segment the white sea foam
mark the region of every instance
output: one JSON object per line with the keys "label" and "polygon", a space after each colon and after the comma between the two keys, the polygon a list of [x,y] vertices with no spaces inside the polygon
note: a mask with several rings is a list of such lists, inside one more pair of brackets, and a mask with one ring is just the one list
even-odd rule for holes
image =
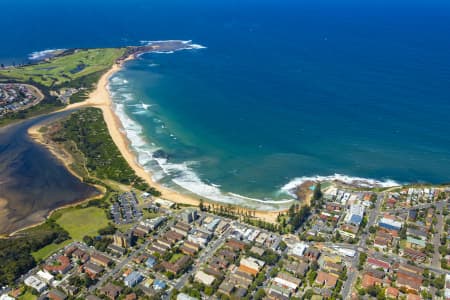
{"label": "white sea foam", "polygon": [[152,53],[167,54],[171,54],[175,52],[175,51],[188,50],[193,50],[204,49],[208,48],[202,45],[192,43],[192,40],[159,40],[153,41],[145,40],[141,40],[140,43],[144,45],[151,45],[160,43],[173,42],[179,42],[184,45],[184,47],[180,47],[173,51],[152,51]]}
{"label": "white sea foam", "polygon": [[[153,153],[159,149],[154,143],[149,143],[144,136],[142,127],[126,115],[124,108],[124,104],[116,103],[115,108],[117,114],[123,125],[123,127],[132,147],[136,154],[138,163],[151,173],[154,180],[159,181],[165,178],[170,178],[175,184],[188,191],[207,199],[223,203],[238,204],[246,206],[254,207],[258,205],[258,209],[270,210],[279,208],[279,206],[287,206],[294,200],[290,199],[277,200],[252,198],[230,192],[228,193],[222,192],[219,185],[205,183],[192,168],[197,162],[193,161],[188,161],[181,163],[175,163],[163,158],[154,158]],[[377,180],[358,177],[352,177],[339,174],[329,176],[300,177],[292,180],[281,188],[282,193],[295,197],[294,191],[296,187],[306,181],[331,181],[336,180],[347,183],[356,184],[363,187],[388,187],[400,185],[392,180],[381,181]],[[130,98],[130,94],[120,95],[126,98]],[[157,123],[162,121],[155,119]],[[265,204],[262,207],[257,204]]]}
{"label": "white sea foam", "polygon": [[56,52],[67,50],[65,49],[46,49],[48,50],[37,51],[30,53],[28,57],[29,57],[30,60],[42,60],[54,56],[52,55]]}
{"label": "white sea foam", "polygon": [[140,108],[147,111],[148,109],[149,111],[149,108],[153,106],[152,104],[148,104],[141,102],[142,103],[134,104],[130,104],[127,106],[132,107]]}
{"label": "white sea foam", "polygon": [[391,179],[383,180],[379,180],[367,178],[358,177],[354,177],[340,174],[336,174],[328,176],[316,176],[306,177],[308,176],[294,178],[286,184],[281,188],[281,192],[291,194],[289,195],[295,196],[294,192],[296,188],[306,181],[320,182],[329,181],[339,181],[344,183],[356,185],[360,187],[368,188],[379,187],[390,187],[402,185]]}
{"label": "white sea foam", "polygon": [[292,202],[292,199],[279,200],[275,200],[265,199],[264,200],[253,198],[248,197],[233,193],[230,192],[229,195],[231,195],[240,199],[251,201],[253,201],[263,203],[279,204],[288,203]]}
{"label": "white sea foam", "polygon": [[163,54],[172,54],[175,52],[173,51],[152,51],[152,53]]}
{"label": "white sea foam", "polygon": [[198,44],[192,44],[189,46],[193,49],[205,49],[208,47]]}
{"label": "white sea foam", "polygon": [[150,104],[146,104],[142,102],[141,103],[142,107],[144,110],[148,110],[152,105]]}
{"label": "white sea foam", "polygon": [[247,205],[251,206],[256,203],[261,203],[265,204],[263,207],[257,206],[261,209],[269,210],[277,208],[269,204],[284,204],[292,202],[294,200],[290,199],[277,201],[256,199],[247,197],[233,193],[223,193],[220,189],[218,185],[210,184],[205,183],[191,167],[191,166],[197,162],[187,162],[176,164],[161,158],[157,158],[156,160],[165,173],[171,177],[173,182],[179,186],[195,194],[217,202],[234,204]]}
{"label": "white sea foam", "polygon": [[[115,94],[113,107],[117,116],[120,120],[131,147],[136,154],[136,161],[145,169],[151,173],[154,180],[159,181],[169,177],[173,183],[186,190],[207,199],[223,203],[238,204],[253,207],[257,206],[261,209],[269,210],[278,209],[278,204],[282,205],[291,202],[293,199],[289,199],[278,201],[264,200],[246,197],[233,193],[225,193],[221,191],[219,185],[205,183],[192,168],[197,162],[193,161],[180,163],[174,163],[163,158],[157,158],[153,156],[154,152],[159,149],[155,144],[150,142],[145,138],[143,127],[130,118],[125,111],[126,103],[133,100],[132,94],[126,93],[110,93]],[[121,81],[113,78],[110,83],[116,88],[116,82],[120,85]],[[162,123],[158,118],[154,121]],[[262,203],[266,204],[263,207],[259,206]],[[172,135],[170,136],[175,139],[176,137]]]}
{"label": "white sea foam", "polygon": [[144,110],[142,111],[133,111],[132,114],[135,115],[147,115],[148,113],[149,112]]}

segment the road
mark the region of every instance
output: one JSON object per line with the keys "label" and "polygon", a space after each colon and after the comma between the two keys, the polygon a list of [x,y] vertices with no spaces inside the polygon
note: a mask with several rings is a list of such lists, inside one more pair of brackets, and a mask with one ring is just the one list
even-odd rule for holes
{"label": "road", "polygon": [[441,245],[440,241],[443,233],[444,228],[444,224],[443,209],[444,204],[442,202],[436,205],[436,212],[440,212],[436,214],[437,222],[434,229],[434,232],[432,244],[434,245],[434,253],[432,259],[431,265],[435,268],[440,268],[441,266],[440,260],[441,256],[439,250],[439,246]]}
{"label": "road", "polygon": [[[368,236],[368,229],[375,224],[378,215],[382,206],[383,201],[386,197],[386,193],[382,193],[377,195],[377,200],[374,207],[371,211],[369,215],[368,222],[359,240],[359,243],[355,245],[349,245],[354,247],[353,250],[357,251],[355,256],[351,259],[351,269],[347,273],[347,279],[343,285],[342,289],[342,293],[343,299],[350,299],[350,295],[354,284],[356,280],[359,273],[357,269],[359,262],[359,249],[366,249],[366,240]],[[343,246],[347,248],[353,248],[348,245]]]}
{"label": "road", "polygon": [[175,289],[180,290],[185,284],[191,274],[195,274],[202,265],[207,262],[210,258],[226,241],[229,234],[232,230],[231,226],[216,240],[212,244],[210,243],[202,252],[191,270],[182,275],[174,286]]}
{"label": "road", "polygon": [[[148,247],[151,242],[150,240],[146,240],[146,242],[141,245],[137,250],[133,251],[133,253],[118,263],[116,265],[113,270],[107,272],[101,277],[97,283],[89,288],[89,291],[92,292],[99,287],[100,287],[111,277],[115,275],[121,271],[132,259],[138,256]],[[162,232],[173,225],[174,224],[174,220],[173,219],[168,221],[165,225],[160,228],[157,232]]]}
{"label": "road", "polygon": [[147,248],[150,243],[150,240],[148,240],[138,248],[139,249],[135,251],[119,263],[110,271],[105,273],[99,280],[96,284],[91,286],[89,289],[90,293],[91,292],[95,291],[98,287],[100,287],[111,277],[115,275],[121,271],[131,260],[139,255]]}
{"label": "road", "polygon": [[409,207],[390,209],[383,210],[383,212],[396,213],[406,212],[410,210],[411,209],[418,209],[416,210],[425,209],[433,206],[442,205],[448,202],[449,200],[447,199],[445,200],[443,200],[430,203],[426,203],[418,205],[416,205],[413,207]]}

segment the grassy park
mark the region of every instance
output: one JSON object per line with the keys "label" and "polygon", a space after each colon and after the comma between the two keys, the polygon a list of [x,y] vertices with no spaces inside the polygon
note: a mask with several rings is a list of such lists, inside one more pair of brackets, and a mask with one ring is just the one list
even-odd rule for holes
{"label": "grassy park", "polygon": [[33,300],[37,299],[37,296],[34,295],[30,292],[28,291],[26,292],[17,299],[22,300]]}
{"label": "grassy park", "polygon": [[108,222],[104,209],[97,207],[88,207],[84,208],[78,207],[70,207],[58,211],[51,216],[52,220],[68,233],[71,239],[66,240],[60,243],[52,243],[32,253],[32,255],[37,262],[46,258],[57,250],[62,248],[74,240],[78,241],[82,241],[82,238],[86,235],[94,236],[98,235],[98,230],[107,226]]}
{"label": "grassy park", "polygon": [[72,208],[68,208],[63,211],[60,217],[56,219],[56,223],[68,232],[72,239],[80,241],[82,240],[83,236],[87,235],[94,236],[98,235],[98,230],[107,226],[108,224],[108,220],[104,210],[100,208],[96,207],[78,208],[74,207]]}
{"label": "grassy park", "polygon": [[8,124],[15,121],[32,117],[38,115],[48,113],[61,108],[66,105],[56,98],[57,93],[68,88],[74,88],[79,90],[69,98],[71,103],[78,102],[85,100],[103,74],[126,52],[126,48],[105,48],[101,49],[78,49],[68,50],[57,56],[51,59],[34,64],[13,67],[9,67],[0,69],[0,83],[14,82],[18,82],[30,84],[40,89],[44,95],[44,100],[38,104],[27,109],[10,113],[0,119],[0,126]]}
{"label": "grassy park", "polygon": [[105,71],[111,67],[117,58],[121,57],[125,52],[125,48],[105,48],[101,49],[94,49],[72,50],[64,55],[58,56],[50,60],[34,64],[0,70],[0,78],[3,77],[23,82],[27,82],[31,81],[47,87],[58,86],[78,79]]}
{"label": "grassy park", "polygon": [[65,241],[57,244],[53,243],[50,244],[32,253],[31,253],[34,259],[38,262],[43,260],[51,255],[51,254],[67,245],[71,242],[71,240],[67,240]]}

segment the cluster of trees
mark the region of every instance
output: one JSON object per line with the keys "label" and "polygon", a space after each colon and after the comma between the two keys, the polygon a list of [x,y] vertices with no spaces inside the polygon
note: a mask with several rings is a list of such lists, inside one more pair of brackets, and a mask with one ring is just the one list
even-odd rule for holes
{"label": "cluster of trees", "polygon": [[101,235],[111,235],[115,233],[117,229],[114,225],[110,224],[107,225],[107,226],[98,230],[98,233]]}
{"label": "cluster of trees", "polygon": [[160,196],[160,192],[148,185],[143,179],[136,175],[134,171],[127,163],[114,143],[108,131],[100,109],[94,108],[87,108],[71,114],[69,118],[62,122],[62,128],[52,136],[52,140],[60,142],[71,141],[76,145],[77,150],[81,152],[85,159],[85,165],[88,172],[91,176],[101,179],[110,179],[126,185],[131,185],[140,190],[146,191],[155,196]]}
{"label": "cluster of trees", "polygon": [[359,294],[362,296],[366,295],[367,294],[380,300],[385,299],[385,289],[379,286],[375,285],[376,286],[371,286],[366,289],[367,290],[363,289],[359,290]]}
{"label": "cluster of trees", "polygon": [[68,283],[73,286],[80,288],[84,287],[87,288],[96,283],[96,281],[92,279],[88,276],[73,276],[68,279]]}
{"label": "cluster of trees", "polygon": [[294,204],[289,208],[288,213],[288,218],[287,225],[290,225],[290,230],[292,233],[302,226],[309,216],[311,212],[310,207],[308,206],[304,206],[300,207],[299,204]]}
{"label": "cluster of trees", "polygon": [[249,254],[253,257],[254,257],[263,261],[267,264],[272,266],[276,264],[280,258],[280,257],[277,253],[270,249],[266,249],[266,250],[263,255],[259,255],[259,254],[248,251],[248,255]]}
{"label": "cluster of trees", "polygon": [[311,197],[311,206],[312,207],[305,205],[301,206],[297,203],[293,204],[289,209],[286,215],[281,215],[277,218],[282,228],[279,232],[285,233],[289,232],[293,233],[301,227],[307,220],[311,213],[311,207],[314,208],[322,205],[323,195],[321,191],[321,184],[317,183],[314,187],[313,195]]}
{"label": "cluster of trees", "polygon": [[358,269],[361,270],[362,270],[367,259],[367,254],[363,252],[361,254],[360,252],[359,258]]}
{"label": "cluster of trees", "polygon": [[266,222],[260,219],[257,219],[249,217],[245,217],[240,220],[243,222],[260,228],[265,229],[269,231],[282,233],[282,226],[279,224],[275,224],[268,222]]}
{"label": "cluster of trees", "polygon": [[253,282],[248,289],[247,294],[243,299],[245,300],[256,299],[261,299],[264,297],[265,293],[263,295],[264,290],[263,289],[263,284],[266,279],[266,273],[263,271],[258,273]]}
{"label": "cluster of trees", "polygon": [[99,251],[105,252],[107,248],[113,241],[111,238],[102,237],[96,238],[94,238],[90,236],[84,236],[83,238],[83,242],[87,244],[89,246],[93,246]]}
{"label": "cluster of trees", "polygon": [[45,223],[29,230],[20,236],[7,239],[0,239],[0,285],[10,285],[14,283],[16,279],[33,267],[36,266],[36,262],[31,253],[38,250],[43,247],[52,243],[59,243],[70,238],[68,233],[52,220],[47,220]]}
{"label": "cluster of trees", "polygon": [[191,286],[184,286],[182,290],[182,292],[187,294],[192,297],[199,299],[203,298],[202,297],[202,292],[206,295],[211,297],[218,288],[220,284],[220,280],[215,280],[215,282],[210,286],[205,285],[201,283],[190,280],[190,282]]}

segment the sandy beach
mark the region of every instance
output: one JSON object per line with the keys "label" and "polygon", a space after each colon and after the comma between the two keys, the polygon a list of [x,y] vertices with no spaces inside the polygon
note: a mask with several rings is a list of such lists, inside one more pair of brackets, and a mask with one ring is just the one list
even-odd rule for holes
{"label": "sandy beach", "polygon": [[[121,123],[119,119],[115,114],[111,97],[108,89],[108,85],[110,77],[120,70],[125,62],[136,58],[131,55],[120,64],[114,64],[111,69],[106,72],[100,79],[95,90],[89,96],[85,101],[68,105],[64,110],[68,110],[76,108],[87,107],[96,107],[101,109],[109,132],[114,142],[127,162],[137,174],[149,184],[159,190],[162,198],[175,202],[194,206],[198,206],[199,199],[189,195],[183,194],[165,187],[153,180],[151,174],[140,166],[137,162],[135,155],[130,148],[128,139],[124,131]],[[279,211],[256,211],[255,216],[265,221],[275,223],[278,215]],[[41,134],[38,133],[39,125],[30,129],[29,132],[35,139],[45,145]],[[68,167],[67,160],[64,159],[57,153],[50,148],[50,150],[56,156]]]}

